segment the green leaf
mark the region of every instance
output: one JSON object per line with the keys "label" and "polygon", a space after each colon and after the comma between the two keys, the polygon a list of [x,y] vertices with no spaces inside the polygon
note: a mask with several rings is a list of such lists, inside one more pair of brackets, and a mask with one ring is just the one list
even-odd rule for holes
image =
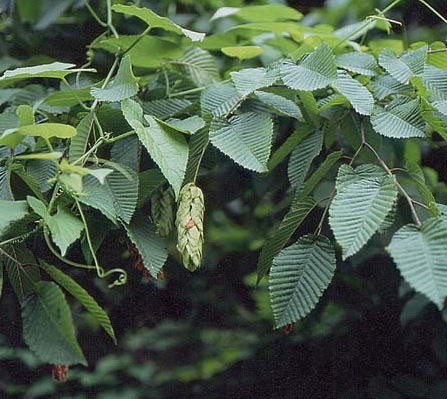
{"label": "green leaf", "polygon": [[427,90],[429,90],[436,99],[441,100],[447,100],[447,70],[434,67],[430,65],[426,65],[423,72],[422,76],[422,80]]}
{"label": "green leaf", "polygon": [[315,127],[304,123],[299,125],[296,129],[272,155],[268,163],[268,167],[270,171],[275,167],[294,150],[301,141],[315,131]]}
{"label": "green leaf", "polygon": [[314,159],[321,151],[323,143],[323,136],[321,131],[317,130],[302,140],[292,153],[288,165],[288,175],[289,181],[292,187],[301,187],[310,168],[311,164]]}
{"label": "green leaf", "polygon": [[[127,49],[134,45],[127,53],[129,55],[131,63],[134,68],[158,68],[164,65],[167,60],[173,60],[182,56],[183,50],[181,46],[171,40],[155,36],[144,36],[140,38],[138,35],[123,35],[118,38],[110,37],[93,44],[92,47],[96,49],[100,49],[108,52],[112,54],[123,52],[123,49]],[[150,56],[148,56],[148,49],[150,49]]]}
{"label": "green leaf", "polygon": [[34,136],[41,137],[45,139],[49,139],[53,137],[62,138],[70,138],[76,135],[77,133],[76,129],[69,125],[57,123],[43,123],[41,124],[23,126],[6,132],[4,132],[9,134],[12,133],[23,136]]}
{"label": "green leaf", "polygon": [[257,268],[257,282],[259,283],[264,276],[265,276],[272,264],[274,257],[278,255],[281,250],[287,243],[293,234],[305,219],[315,207],[317,203],[311,198],[305,197],[299,199],[293,204],[288,212],[284,217],[279,226],[272,236],[267,239],[262,249],[258,259]]}
{"label": "green leaf", "polygon": [[189,76],[196,86],[201,87],[216,82],[219,78],[219,71],[214,57],[207,51],[198,47],[187,47],[183,57],[178,61],[172,62],[175,64],[181,65],[187,76]]}
{"label": "green leaf", "polygon": [[115,344],[117,343],[113,328],[107,314],[88,293],[88,292],[69,276],[57,268],[43,261],[40,262],[40,267],[46,271],[51,277],[54,280],[61,286],[67,290],[72,296],[76,298],[102,327],[111,338]]}
{"label": "green leaf", "polygon": [[114,162],[125,166],[137,172],[138,172],[140,168],[141,152],[142,148],[141,144],[136,135],[131,135],[133,136],[126,137],[115,142],[110,152],[110,159]]}
{"label": "green leaf", "polygon": [[366,115],[371,115],[374,105],[374,101],[373,97],[369,91],[358,81],[351,77],[347,72],[343,71],[338,71],[337,80],[332,84],[332,88],[333,87],[345,97],[346,97],[353,107],[359,114]]}
{"label": "green leaf", "polygon": [[77,134],[71,139],[69,149],[69,160],[71,164],[83,156],[86,151],[91,131],[93,126],[95,113],[94,112],[90,112],[81,120],[76,128]]}
{"label": "green leaf", "polygon": [[442,310],[447,293],[447,223],[440,218],[431,218],[424,221],[420,229],[416,225],[410,224],[403,227],[395,233],[387,249],[395,262],[403,277],[410,285],[413,289],[425,295]]}
{"label": "green leaf", "polygon": [[166,182],[165,178],[158,168],[156,169],[149,169],[142,172],[138,175],[140,190],[139,188],[137,206],[140,209],[145,203],[151,197],[154,192]]}
{"label": "green leaf", "polygon": [[336,264],[335,253],[332,245],[326,237],[308,234],[302,237],[294,244],[284,249],[275,257],[269,278],[269,292],[276,328],[291,324],[306,316],[314,309],[323,293],[331,281],[335,271]]}
{"label": "green leaf", "polygon": [[379,56],[379,64],[392,76],[398,81],[403,84],[408,84],[411,77],[423,73],[425,61],[426,60],[428,47],[424,46],[416,50],[409,50],[401,54],[399,58],[389,49],[385,48]]}
{"label": "green leaf", "polygon": [[316,50],[302,58],[298,65],[288,61],[284,62],[281,68],[281,77],[285,85],[295,90],[311,91],[323,88],[334,82],[337,77],[337,71],[332,53],[329,47],[325,44],[321,44]]}
{"label": "green leaf", "polygon": [[195,115],[182,120],[175,118],[170,119],[165,122],[157,121],[160,123],[170,128],[178,131],[182,133],[191,135],[195,133],[201,129],[205,126],[205,121],[197,115]]}
{"label": "green leaf", "polygon": [[0,235],[7,228],[9,224],[13,222],[22,218],[28,214],[28,206],[26,201],[20,201],[0,200]]}
{"label": "green leaf", "polygon": [[156,100],[143,103],[143,109],[145,114],[151,115],[156,117],[160,119],[164,119],[168,117],[173,117],[178,114],[182,113],[193,104],[190,101],[182,99],[170,98],[172,99],[168,99]]}
{"label": "green leaf", "polygon": [[35,285],[35,295],[31,295],[23,302],[22,307],[23,336],[26,343],[33,352],[43,361],[52,364],[63,364],[68,365],[79,364],[88,365],[80,347],[76,340],[74,328],[70,309],[60,288],[54,282],[37,282]]}
{"label": "green leaf", "polygon": [[241,97],[245,97],[250,94],[259,89],[270,86],[276,82],[280,78],[276,70],[269,70],[265,68],[260,67],[258,68],[251,68],[243,69],[237,72],[230,72],[231,77],[236,89]]}
{"label": "green leaf", "polygon": [[302,120],[303,116],[299,107],[292,101],[288,99],[270,92],[259,91],[255,91],[254,93],[258,99],[275,111],[281,115],[292,117],[298,120]]}
{"label": "green leaf", "polygon": [[371,123],[375,131],[387,137],[396,138],[425,137],[425,133],[426,125],[421,113],[418,99],[408,100],[404,98],[391,102],[386,109],[376,105],[371,116]]}
{"label": "green leaf", "polygon": [[358,52],[350,52],[336,56],[335,61],[337,67],[345,69],[353,73],[368,76],[373,76],[377,75],[377,71],[378,67],[375,59],[372,55],[364,53]]}
{"label": "green leaf", "polygon": [[34,291],[34,283],[40,280],[39,268],[37,266],[33,254],[22,244],[17,244],[3,247],[2,249],[7,254],[2,256],[8,275],[9,281],[19,301],[21,302]]}
{"label": "green leaf", "polygon": [[299,191],[298,190],[295,196],[292,205],[298,200],[305,197],[309,196],[332,167],[340,158],[343,152],[340,151],[330,153],[317,169],[309,178]]}
{"label": "green leaf", "polygon": [[419,192],[425,204],[429,208],[428,211],[431,217],[435,217],[439,215],[439,213],[436,207],[436,201],[432,193],[426,184],[424,174],[420,166],[416,162],[412,161],[407,161],[405,164],[405,168],[408,172],[410,176],[415,182]]}
{"label": "green leaf", "polygon": [[138,178],[136,172],[122,164],[117,171],[116,169],[117,164],[109,162],[103,166],[115,169],[112,173],[107,175],[103,185],[97,179],[90,175],[84,177],[83,192],[78,199],[85,204],[93,207],[101,212],[110,220],[115,223],[117,218],[119,218],[128,223],[132,217],[136,208],[138,193]]}
{"label": "green leaf", "polygon": [[104,88],[99,88],[95,87],[91,88],[91,92],[92,96],[101,101],[108,102],[118,102],[136,95],[138,91],[138,80],[133,74],[129,56],[127,55],[122,58],[117,74],[112,82]]}
{"label": "green leaf", "polygon": [[189,142],[189,153],[188,162],[186,170],[185,177],[183,184],[191,183],[195,182],[196,178],[199,173],[200,164],[206,149],[209,143],[209,134],[207,129],[203,129],[193,136]]}
{"label": "green leaf", "polygon": [[221,48],[221,52],[230,57],[238,58],[239,60],[243,60],[255,58],[264,52],[262,48],[258,46],[230,46]]}
{"label": "green leaf", "polygon": [[136,117],[142,114],[142,109],[137,103],[131,100],[127,100],[122,102],[122,109],[127,121],[134,129],[141,142],[147,150],[151,157],[160,168],[166,178],[173,188],[177,197],[185,174],[188,157],[188,146],[184,136],[180,133],[173,129],[166,128],[166,125],[161,123],[151,116],[145,115],[145,118],[150,127],[145,127],[142,122]]}
{"label": "green leaf", "polygon": [[241,8],[231,7],[225,7],[219,8],[211,18],[210,21],[231,16],[233,16],[247,21],[256,22],[270,22],[286,20],[299,20],[302,18],[302,14],[296,9],[280,4],[269,4],[265,5],[246,6]]}
{"label": "green leaf", "polygon": [[30,67],[25,67],[7,71],[0,77],[0,83],[11,80],[17,80],[31,78],[55,78],[62,79],[66,76],[72,73],[83,72],[96,72],[96,69],[73,69],[76,65],[74,64],[58,62],[52,62],[54,63],[41,65]]}
{"label": "green leaf", "polygon": [[380,75],[371,81],[371,85],[373,92],[375,96],[378,100],[382,100],[389,96],[393,94],[401,94],[412,91],[410,85],[405,85],[401,83],[391,76],[389,75]]}
{"label": "green leaf", "polygon": [[29,105],[21,105],[17,108],[16,113],[17,114],[19,121],[19,127],[21,126],[32,125],[36,122],[35,121],[33,110]]}
{"label": "green leaf", "polygon": [[51,94],[45,99],[45,104],[56,107],[64,107],[66,106],[71,107],[79,104],[79,101],[83,102],[90,101],[94,99],[90,93],[90,87],[86,87],[78,89],[74,88],[62,91],[58,91]]}
{"label": "green leaf", "polygon": [[447,56],[446,47],[444,43],[440,41],[435,41],[437,42],[433,42],[430,46],[430,51],[427,58],[427,63],[435,67],[443,69],[446,69],[447,63]]}
{"label": "green leaf", "polygon": [[226,82],[222,83],[210,84],[202,93],[201,98],[201,104],[202,112],[206,113],[210,113],[217,117],[223,116],[231,110],[235,110],[237,105],[240,101],[241,97],[232,83]]}
{"label": "green leaf", "polygon": [[337,192],[329,208],[329,222],[337,241],[342,247],[343,260],[353,255],[361,249],[379,228],[392,208],[397,198],[397,188],[394,176],[390,176],[378,166],[370,164],[366,164],[354,169],[347,165],[342,165],[339,170],[336,182],[336,188]]}
{"label": "green leaf", "polygon": [[183,28],[176,24],[168,18],[159,16],[148,8],[141,8],[134,6],[129,6],[118,4],[112,6],[113,11],[124,14],[127,16],[134,16],[142,20],[152,28],[160,28],[170,32],[173,32],[180,35],[184,35],[189,38],[193,41],[202,41],[206,34],[188,30]]}
{"label": "green leaf", "polygon": [[67,250],[70,245],[80,238],[81,233],[84,228],[83,223],[71,213],[60,206],[58,206],[56,215],[48,216],[44,218],[52,235],[52,239],[59,248],[62,256],[65,256]]}
{"label": "green leaf", "polygon": [[1,303],[1,299],[3,288],[4,276],[3,267],[3,263],[1,257],[0,260],[0,305]]}
{"label": "green leaf", "polygon": [[124,226],[130,239],[135,245],[142,258],[144,266],[154,278],[157,278],[157,274],[162,268],[167,258],[168,254],[164,241],[156,232],[155,226],[153,225],[148,217],[142,214],[139,214],[134,216],[130,224],[125,224]]}
{"label": "green leaf", "polygon": [[246,168],[258,172],[267,172],[267,162],[270,154],[273,130],[273,123],[270,118],[250,112],[231,117],[228,121],[224,119],[216,119],[212,121],[209,135],[211,143],[237,163]]}
{"label": "green leaf", "polygon": [[40,189],[42,193],[46,193],[53,185],[54,183],[49,180],[55,177],[58,171],[57,163],[47,160],[32,160],[27,162],[26,169],[27,174],[35,181],[39,184]]}

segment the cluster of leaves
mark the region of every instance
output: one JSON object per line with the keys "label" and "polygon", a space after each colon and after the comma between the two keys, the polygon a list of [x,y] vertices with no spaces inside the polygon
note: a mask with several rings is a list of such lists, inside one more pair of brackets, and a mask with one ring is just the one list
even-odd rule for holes
{"label": "cluster of leaves", "polygon": [[[115,341],[115,336],[108,315],[72,277],[50,262],[96,271],[97,277],[111,279],[110,286],[126,284],[127,272],[122,268],[105,268],[96,254],[109,233],[120,231],[137,250],[148,273],[157,280],[169,254],[194,271],[201,262],[203,200],[195,190],[196,205],[182,204],[182,187],[192,187],[216,165],[229,160],[254,173],[275,175],[286,163],[289,184],[284,201],[291,203],[288,211],[265,242],[258,259],[258,283],[269,272],[269,292],[276,328],[289,325],[309,314],[335,275],[337,244],[343,261],[361,251],[376,233],[392,237],[387,249],[407,283],[442,309],[447,295],[447,210],[432,193],[420,164],[421,146],[436,144],[435,137],[447,140],[447,78],[445,45],[441,43],[416,43],[406,50],[401,42],[385,39],[370,41],[366,47],[355,42],[374,28],[390,30],[386,15],[391,6],[364,22],[335,30],[325,26],[308,27],[300,23],[300,12],[279,4],[218,9],[211,21],[231,24],[226,32],[209,35],[189,30],[146,8],[107,3],[107,22],[93,15],[108,30],[90,44],[85,67],[59,62],[8,69],[0,78],[2,111],[0,123],[0,272],[7,275],[22,307],[23,337],[31,349],[43,360],[53,364],[87,363],[76,338],[70,311],[60,286],[76,298]],[[130,17],[142,23],[141,34],[120,35],[112,20],[112,15],[125,21]],[[99,79],[93,67],[96,57],[105,54],[115,57],[104,79]],[[398,139],[404,139],[406,148],[403,165],[385,157]],[[318,208],[320,220],[290,245],[291,237]],[[176,205],[192,222],[177,224],[180,237],[173,230]],[[224,72],[212,53],[224,53]],[[35,242],[43,236],[46,250],[36,250]],[[10,59],[7,68],[20,65],[21,61]],[[54,281],[42,280],[41,270]],[[396,214],[407,215],[403,224]],[[331,229],[325,227],[326,215]]]}

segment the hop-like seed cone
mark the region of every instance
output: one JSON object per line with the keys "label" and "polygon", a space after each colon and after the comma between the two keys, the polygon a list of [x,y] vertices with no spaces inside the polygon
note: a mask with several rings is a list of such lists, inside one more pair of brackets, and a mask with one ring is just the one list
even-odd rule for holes
{"label": "hop-like seed cone", "polygon": [[156,226],[158,232],[161,237],[167,237],[172,229],[174,222],[174,205],[175,201],[174,192],[170,186],[166,189],[159,189],[155,191],[151,198],[151,212],[152,218]]}
{"label": "hop-like seed cone", "polygon": [[182,188],[179,195],[178,206],[176,218],[176,225],[178,236],[177,248],[181,255],[183,264],[186,269],[193,271],[200,267],[202,256],[202,249],[204,238],[203,231],[203,227],[204,209],[205,211],[203,192],[193,183],[189,183]]}

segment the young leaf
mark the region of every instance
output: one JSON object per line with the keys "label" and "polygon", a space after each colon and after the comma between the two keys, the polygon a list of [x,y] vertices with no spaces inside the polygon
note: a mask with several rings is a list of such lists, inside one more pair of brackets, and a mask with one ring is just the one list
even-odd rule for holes
{"label": "young leaf", "polygon": [[51,277],[55,281],[77,299],[93,317],[104,329],[114,342],[116,345],[117,341],[110,320],[107,314],[88,293],[87,291],[68,275],[57,268],[43,261],[40,262],[40,267],[46,271]]}
{"label": "young leaf", "polygon": [[261,173],[267,171],[267,163],[270,153],[273,130],[273,124],[271,119],[267,117],[255,114],[250,112],[231,117],[228,121],[224,119],[216,119],[212,121],[209,134],[211,143],[236,162],[246,168]]}
{"label": "young leaf", "polygon": [[60,206],[58,206],[56,215],[47,215],[44,219],[47,224],[52,236],[52,239],[61,251],[61,255],[65,256],[67,250],[70,245],[80,238],[81,233],[84,228],[83,223],[71,213]]}
{"label": "young leaf", "polygon": [[410,224],[403,227],[395,233],[387,249],[395,262],[405,280],[417,291],[425,295],[442,310],[444,306],[444,302],[447,295],[447,223],[440,218],[431,218],[424,221],[420,229],[416,225]]}
{"label": "young leaf", "polygon": [[30,67],[25,67],[7,71],[0,77],[0,83],[6,81],[13,80],[17,80],[29,78],[55,78],[62,79],[66,76],[72,73],[83,72],[96,72],[96,69],[72,69],[77,65],[68,63],[56,62],[52,62],[54,63],[41,65]]}
{"label": "young leaf", "polygon": [[315,201],[312,198],[307,197],[298,199],[292,206],[281,222],[278,228],[272,236],[268,238],[263,247],[259,256],[257,266],[257,282],[259,283],[268,271],[272,264],[274,258],[287,243],[292,235],[304,220],[315,207],[316,205]]}
{"label": "young leaf", "polygon": [[156,232],[155,227],[147,216],[140,214],[136,214],[130,223],[124,225],[128,235],[131,240],[135,245],[142,258],[144,266],[155,279],[163,266],[167,258],[168,254],[164,241]]}
{"label": "young leaf", "polygon": [[70,310],[61,289],[54,282],[37,282],[35,285],[35,294],[26,298],[22,305],[23,336],[26,343],[33,352],[43,361],[52,364],[64,364],[68,365],[79,364],[88,365],[80,347],[76,340],[74,328]]}
{"label": "young leaf", "polygon": [[16,129],[13,129],[4,133],[12,133],[23,136],[35,136],[44,138],[49,139],[53,137],[62,138],[70,138],[76,135],[77,133],[76,129],[69,125],[57,123],[43,123],[41,124],[22,126]]}
{"label": "young leaf", "polygon": [[288,166],[288,173],[289,181],[292,187],[300,187],[304,181],[313,160],[321,151],[323,143],[323,134],[318,130],[301,141],[291,155]]}
{"label": "young leaf", "polygon": [[331,281],[335,271],[336,264],[335,253],[331,242],[324,236],[317,236],[308,234],[302,237],[294,244],[284,249],[275,257],[269,278],[269,290],[275,323],[275,327],[277,328],[293,323],[306,316],[317,304],[321,296]]}
{"label": "young leaf", "polygon": [[319,45],[315,51],[303,57],[297,66],[289,61],[283,63],[281,70],[281,77],[285,85],[296,90],[311,91],[323,88],[335,81],[337,77],[337,71],[332,53],[330,49],[326,44]]}
{"label": "young leaf", "polygon": [[353,107],[359,114],[366,115],[370,115],[373,109],[374,105],[374,101],[373,97],[369,91],[358,81],[351,77],[347,72],[343,71],[338,71],[337,79],[332,85],[336,90],[346,97]]}
{"label": "young leaf", "polygon": [[222,53],[230,57],[238,58],[240,60],[250,59],[255,58],[264,52],[262,48],[258,46],[230,46],[221,48]]}
{"label": "young leaf", "polygon": [[336,184],[337,192],[329,208],[329,222],[337,241],[342,247],[343,260],[359,251],[373,235],[382,224],[395,203],[397,196],[395,177],[387,175],[381,168],[375,165],[366,164],[354,169],[347,165],[342,165],[339,169]]}
{"label": "young leaf", "polygon": [[421,113],[418,100],[416,99],[409,101],[405,99],[399,99],[393,102],[385,109],[379,106],[375,106],[370,120],[375,131],[387,137],[396,138],[425,137],[425,133],[426,125]]}
{"label": "young leaf", "polygon": [[92,96],[101,101],[108,102],[118,102],[133,96],[138,93],[138,83],[137,79],[133,74],[129,56],[127,55],[122,59],[116,76],[112,83],[103,88],[92,87],[91,92]]}
{"label": "young leaf", "polygon": [[128,16],[134,16],[140,19],[148,24],[152,28],[159,28],[182,35],[184,35],[189,38],[193,41],[202,41],[206,34],[188,30],[181,27],[169,19],[165,17],[161,17],[149,9],[147,8],[141,8],[134,6],[129,6],[118,4],[112,6],[113,11],[117,12],[122,13]]}
{"label": "young leaf", "polygon": [[268,4],[262,5],[246,6],[242,8],[230,7],[225,7],[219,8],[211,18],[210,21],[230,16],[234,16],[247,21],[256,22],[269,22],[287,20],[299,20],[302,18],[302,14],[296,9],[280,4]]}

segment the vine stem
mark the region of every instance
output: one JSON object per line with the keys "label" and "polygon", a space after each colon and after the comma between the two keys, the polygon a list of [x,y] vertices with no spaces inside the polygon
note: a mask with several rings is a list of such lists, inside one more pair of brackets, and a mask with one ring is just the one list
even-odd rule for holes
{"label": "vine stem", "polygon": [[110,30],[115,37],[115,38],[119,38],[119,35],[116,30],[112,22],[112,13],[111,0],[106,0],[107,8],[107,25]]}
{"label": "vine stem", "polygon": [[108,27],[107,23],[101,20],[101,19],[90,5],[88,1],[89,0],[82,0],[87,9],[95,20],[99,23],[98,24],[102,26],[103,27]]}
{"label": "vine stem", "polygon": [[136,46],[149,31],[151,30],[151,26],[148,26],[136,39],[121,55],[122,56],[129,52],[132,48]]}
{"label": "vine stem", "polygon": [[183,91],[175,93],[169,95],[169,99],[170,98],[180,97],[185,95],[198,93],[202,91],[207,87],[205,86],[201,86],[203,87],[200,87]]}
{"label": "vine stem", "polygon": [[435,9],[428,3],[424,0],[417,0],[426,7],[439,18],[445,23],[447,24],[447,19],[443,16]]}

